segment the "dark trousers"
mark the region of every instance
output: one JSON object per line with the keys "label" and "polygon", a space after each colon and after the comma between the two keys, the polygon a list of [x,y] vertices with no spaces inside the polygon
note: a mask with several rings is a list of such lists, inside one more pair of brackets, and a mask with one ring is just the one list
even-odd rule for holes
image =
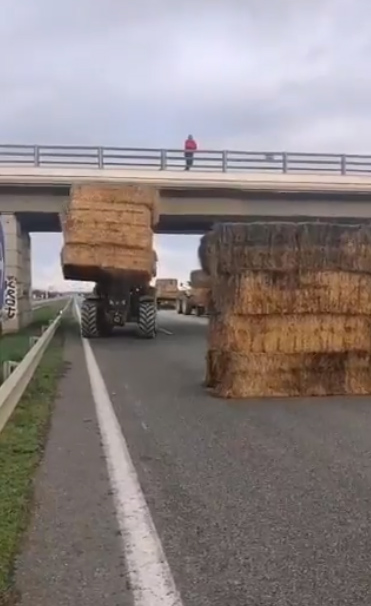
{"label": "dark trousers", "polygon": [[186,151],[185,154],[185,161],[186,163],[185,170],[190,170],[191,166],[192,167],[194,159],[194,152],[190,151]]}

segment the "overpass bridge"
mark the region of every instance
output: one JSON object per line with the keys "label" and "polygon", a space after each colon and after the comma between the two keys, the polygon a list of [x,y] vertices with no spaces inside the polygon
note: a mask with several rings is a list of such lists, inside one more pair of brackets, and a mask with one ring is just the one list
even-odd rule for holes
{"label": "overpass bridge", "polygon": [[174,150],[89,147],[0,145],[0,206],[7,243],[6,266],[12,282],[18,276],[19,292],[26,293],[29,289],[30,232],[60,232],[59,214],[67,203],[72,184],[93,181],[114,184],[136,183],[156,185],[160,192],[160,219],[157,233],[202,234],[216,221],[231,221],[293,219],[341,220],[347,222],[371,220],[371,156],[274,152],[215,151],[202,150],[195,153],[194,167],[189,172],[184,170],[184,150]]}
{"label": "overpass bridge", "polygon": [[75,182],[96,181],[120,184],[132,182],[154,184],[161,191],[159,233],[202,233],[216,221],[289,218],[335,218],[347,220],[371,219],[370,195],[371,191],[371,156],[272,152],[202,151],[196,152],[194,166],[190,172],[184,171],[183,150],[175,150],[47,146],[0,146],[0,213],[15,213],[26,231],[60,231],[58,214],[66,204],[71,186]]}

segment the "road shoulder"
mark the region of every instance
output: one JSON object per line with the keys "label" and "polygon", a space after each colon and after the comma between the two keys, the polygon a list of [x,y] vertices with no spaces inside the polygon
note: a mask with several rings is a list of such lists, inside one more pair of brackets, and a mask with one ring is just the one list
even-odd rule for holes
{"label": "road shoulder", "polygon": [[35,481],[34,509],[28,533],[17,564],[16,584],[21,596],[19,606],[63,606],[69,604],[87,605],[108,603],[112,606],[131,605],[130,589],[126,578],[120,539],[105,463],[102,452],[99,433],[81,341],[77,330],[67,335],[65,353],[68,369],[62,379],[43,460],[38,470]]}

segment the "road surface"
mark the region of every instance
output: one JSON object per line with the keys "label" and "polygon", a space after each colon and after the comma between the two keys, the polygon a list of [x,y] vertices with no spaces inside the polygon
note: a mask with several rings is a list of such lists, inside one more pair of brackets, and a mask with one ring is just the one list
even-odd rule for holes
{"label": "road surface", "polygon": [[[37,508],[23,555],[19,561],[18,582],[24,596],[20,606],[111,604],[109,605],[170,606],[368,606],[371,602],[371,468],[371,399],[337,399],[241,401],[226,402],[209,396],[203,387],[206,319],[178,316],[173,312],[161,312],[159,337],[153,341],[139,340],[129,328],[115,337],[90,343],[99,369],[94,369],[87,352],[96,400],[94,404],[85,368],[80,365],[84,355],[79,335],[71,335],[67,351],[72,366],[64,378],[45,457],[37,480],[36,495]],[[108,410],[111,404],[119,425],[115,426]],[[149,512],[145,513],[141,500],[144,495]]]}

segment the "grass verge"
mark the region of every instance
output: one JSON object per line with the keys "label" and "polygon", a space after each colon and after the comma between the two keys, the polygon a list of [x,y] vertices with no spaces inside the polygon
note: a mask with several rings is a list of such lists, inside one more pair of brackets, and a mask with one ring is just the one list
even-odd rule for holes
{"label": "grass verge", "polygon": [[34,474],[42,456],[54,402],[56,397],[59,379],[63,372],[64,366],[63,349],[66,330],[71,322],[70,318],[64,318],[23,397],[5,428],[0,434],[0,606],[9,606],[15,604],[16,598],[13,582],[15,560],[19,550],[23,532],[27,527],[32,501]]}
{"label": "grass verge", "polygon": [[7,334],[0,336],[0,384],[1,382],[2,363],[6,360],[11,360],[17,362],[21,361],[28,351],[30,347],[29,340],[31,336],[39,336],[43,326],[47,324],[56,317],[60,310],[66,306],[66,300],[62,303],[60,302],[49,305],[33,311],[33,318],[30,325],[16,333],[11,334]]}
{"label": "grass verge", "polygon": [[51,299],[45,302],[44,301],[41,305],[34,301],[33,312],[33,318],[37,318],[38,315],[52,311],[56,313],[65,307],[67,299]]}

